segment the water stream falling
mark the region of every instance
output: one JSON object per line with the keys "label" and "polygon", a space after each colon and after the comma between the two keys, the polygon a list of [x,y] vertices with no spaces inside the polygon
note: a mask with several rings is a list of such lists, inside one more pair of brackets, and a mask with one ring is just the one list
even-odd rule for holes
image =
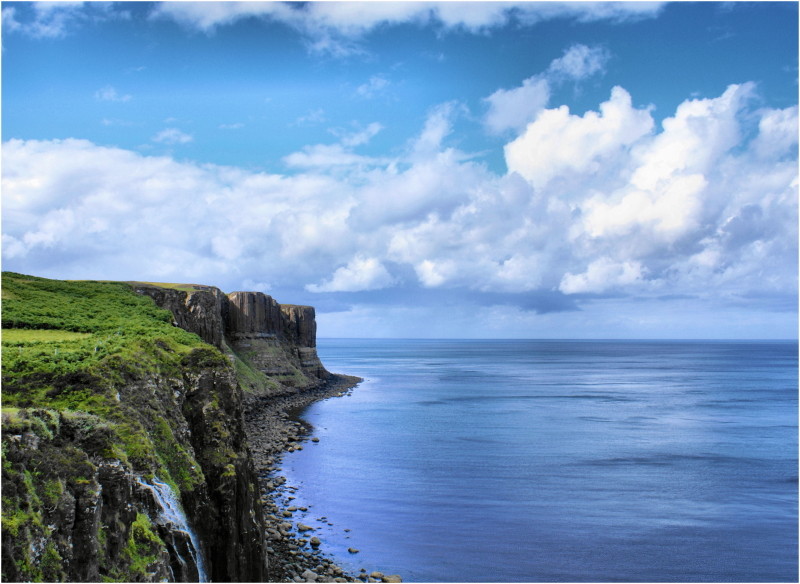
{"label": "water stream falling", "polygon": [[160,519],[167,523],[172,524],[175,530],[185,533],[188,537],[191,544],[190,552],[197,569],[199,582],[209,582],[204,569],[201,547],[196,535],[190,527],[186,516],[177,498],[169,485],[154,478],[151,485],[142,479],[137,480],[140,484],[152,492],[161,509]]}

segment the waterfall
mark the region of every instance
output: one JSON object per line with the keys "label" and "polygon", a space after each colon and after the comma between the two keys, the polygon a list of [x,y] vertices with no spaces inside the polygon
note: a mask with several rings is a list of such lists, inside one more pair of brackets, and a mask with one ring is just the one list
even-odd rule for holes
{"label": "waterfall", "polygon": [[197,568],[199,582],[209,582],[204,570],[201,547],[195,533],[190,527],[186,516],[177,498],[169,485],[154,478],[151,485],[139,477],[138,482],[152,493],[161,510],[159,518],[165,523],[171,524],[174,529],[187,535],[191,544],[190,552]]}

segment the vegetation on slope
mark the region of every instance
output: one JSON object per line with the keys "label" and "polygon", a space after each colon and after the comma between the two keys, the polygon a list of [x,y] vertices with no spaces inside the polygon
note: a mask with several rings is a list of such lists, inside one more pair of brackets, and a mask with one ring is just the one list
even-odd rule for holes
{"label": "vegetation on slope", "polygon": [[[53,411],[84,412],[96,416],[114,429],[116,453],[140,462],[160,453],[159,442],[169,443],[168,430],[161,430],[152,439],[117,395],[119,385],[145,374],[176,375],[192,350],[213,351],[196,336],[172,325],[172,316],[168,311],[157,308],[150,299],[135,295],[128,284],[116,283],[56,281],[4,272],[2,280],[3,311],[2,362],[3,408],[46,408]],[[211,358],[223,358],[218,353]]]}
{"label": "vegetation on slope", "polygon": [[[170,407],[183,375],[207,366],[228,366],[228,360],[216,349],[202,342],[197,336],[172,325],[172,314],[155,306],[151,299],[135,294],[130,285],[124,283],[55,281],[12,273],[2,273],[2,384],[3,460],[2,464],[3,580],[13,571],[14,578],[29,580],[65,580],[60,550],[49,526],[62,512],[69,513],[69,501],[93,494],[83,492],[96,487],[91,478],[99,460],[115,461],[147,477],[156,475],[170,483],[177,492],[191,491],[206,480],[191,447],[177,436],[186,429],[181,409]],[[142,529],[132,529],[126,550],[117,564],[101,572],[105,579],[136,581],[146,580],[154,558],[148,538],[137,538]],[[225,461],[234,454],[223,450],[216,454]],[[101,524],[99,546],[107,545]],[[50,540],[41,550],[33,544]],[[15,566],[5,566],[10,558]]]}

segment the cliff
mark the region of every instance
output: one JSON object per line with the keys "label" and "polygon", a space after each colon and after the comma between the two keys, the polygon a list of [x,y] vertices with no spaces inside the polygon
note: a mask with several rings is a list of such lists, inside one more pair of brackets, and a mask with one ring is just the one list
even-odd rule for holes
{"label": "cliff", "polygon": [[7,581],[264,581],[267,576],[267,547],[257,479],[242,422],[245,396],[287,394],[319,385],[328,375],[316,354],[314,308],[280,305],[267,295],[250,292],[224,293],[213,287],[129,283],[65,282],[3,273],[2,580]]}
{"label": "cliff", "polygon": [[242,381],[248,389],[264,395],[273,395],[297,392],[317,385],[329,376],[316,353],[316,325],[314,308],[309,306],[281,305],[268,295],[258,292],[236,292],[226,295],[217,288],[206,286],[184,286],[169,288],[157,284],[133,283],[135,292],[152,297],[158,306],[169,310],[173,315],[175,325],[195,333],[208,343],[214,345],[228,354],[240,375]]}

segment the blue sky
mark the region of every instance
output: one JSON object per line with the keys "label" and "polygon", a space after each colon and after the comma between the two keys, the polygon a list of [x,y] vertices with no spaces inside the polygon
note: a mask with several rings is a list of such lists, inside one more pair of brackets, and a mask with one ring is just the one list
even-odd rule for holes
{"label": "blue sky", "polygon": [[192,282],[216,285],[224,290],[261,289],[282,302],[316,305],[321,336],[595,338],[797,338],[797,4],[793,2],[608,3],[392,2],[349,3],[209,2],[2,2],[3,269],[49,277]]}

